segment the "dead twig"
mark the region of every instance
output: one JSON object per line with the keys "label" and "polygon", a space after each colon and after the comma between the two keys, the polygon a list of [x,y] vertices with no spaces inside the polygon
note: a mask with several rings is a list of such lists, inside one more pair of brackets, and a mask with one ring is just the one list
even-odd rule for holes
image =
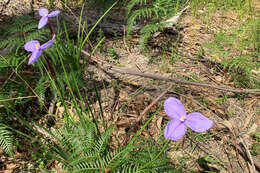
{"label": "dead twig", "polygon": [[123,69],[114,67],[109,68],[113,71],[115,71],[123,74],[127,74],[144,77],[154,79],[166,81],[176,83],[188,85],[190,85],[202,87],[211,88],[219,90],[231,92],[238,93],[248,93],[253,94],[260,95],[260,90],[258,89],[233,89],[231,88],[214,86],[214,85],[200,83],[187,81],[180,79],[174,78],[170,78],[159,75],[147,73],[143,73],[132,70],[127,69]]}
{"label": "dead twig", "polygon": [[[251,158],[254,164],[255,168],[259,173],[260,171],[260,162],[258,161],[259,160],[254,157],[252,155]],[[240,155],[244,158],[250,160],[250,157],[249,159],[246,153],[245,155],[245,152],[241,149],[242,148],[237,146],[237,149]],[[235,145],[234,147],[236,147]]]}
{"label": "dead twig", "polygon": [[188,139],[190,139],[193,143],[197,143],[199,148],[204,152],[211,155],[212,157],[213,158],[224,168],[227,170],[234,170],[227,164],[228,163],[222,162],[220,158],[218,158],[218,154],[214,153],[216,152],[210,151],[209,150],[207,146],[205,146],[207,145],[197,140],[195,141],[191,136],[187,135]]}
{"label": "dead twig", "polygon": [[[253,171],[256,172],[256,169],[259,173],[260,171],[260,162],[255,158],[251,155],[245,143],[241,137],[239,137],[240,141],[238,141],[236,140],[232,142],[232,144],[238,154],[239,153],[245,160],[249,160],[253,168]],[[234,129],[232,124],[227,124],[227,122],[223,122],[225,123],[220,123],[229,129],[232,135],[233,135],[236,137],[241,135],[239,134],[235,131],[234,130],[236,129]],[[243,150],[240,145],[244,146],[245,151]],[[240,165],[242,168],[241,164]],[[239,145],[237,144],[241,144]]]}
{"label": "dead twig", "polygon": [[166,81],[176,83],[188,85],[190,85],[202,87],[211,88],[219,90],[232,92],[237,93],[247,93],[256,94],[260,94],[260,90],[256,89],[235,89],[223,87],[213,86],[214,85],[200,83],[187,81],[175,78],[170,78],[159,75],[147,73],[143,73],[132,70],[126,69],[124,69],[112,67],[111,70],[114,71],[124,74],[128,74],[138,76],[154,79]]}
{"label": "dead twig", "polygon": [[228,121],[225,123],[224,124],[228,125],[225,127],[227,127],[232,135],[233,141],[233,143],[232,141],[234,147],[235,147],[236,158],[239,165],[243,170],[245,173],[246,168],[244,166],[241,162],[240,158],[239,157],[239,153],[237,147],[238,149],[238,141],[237,136],[239,136],[238,128],[233,125],[235,124],[231,122],[233,121]]}
{"label": "dead twig", "polygon": [[239,93],[246,93],[251,94],[260,95],[260,90],[258,89],[236,89],[228,88],[224,86],[223,87],[206,84],[195,82],[186,81],[181,79],[165,77],[165,76],[147,73],[139,72],[133,70],[127,69],[118,68],[111,65],[104,61],[103,61],[96,57],[92,56],[87,52],[83,50],[81,50],[81,52],[89,57],[102,67],[108,69],[106,70],[111,70],[116,72],[124,74],[128,74],[148,78],[170,82],[187,85],[191,85],[195,86],[202,87],[210,88],[224,91],[228,92]]}
{"label": "dead twig", "polygon": [[136,122],[140,122],[141,119],[150,108],[154,105],[168,92],[173,86],[172,84],[170,87],[169,87],[162,93],[154,100],[153,101],[153,102],[146,107],[141,113],[137,120],[136,121]]}
{"label": "dead twig", "polygon": [[[173,87],[172,85],[169,87],[155,99],[154,99],[152,103],[147,106],[141,113],[137,119],[131,123],[129,128],[130,128],[128,132],[135,132],[137,129],[138,125],[142,118],[150,108],[154,105]],[[127,135],[123,143],[126,144],[130,138],[130,133],[127,133]]]}
{"label": "dead twig", "polygon": [[252,166],[253,171],[252,169],[251,171],[252,173],[256,172],[256,167],[254,161],[250,152],[248,148],[248,147],[243,139],[244,138],[239,137],[239,143],[244,147],[245,151],[245,153]]}

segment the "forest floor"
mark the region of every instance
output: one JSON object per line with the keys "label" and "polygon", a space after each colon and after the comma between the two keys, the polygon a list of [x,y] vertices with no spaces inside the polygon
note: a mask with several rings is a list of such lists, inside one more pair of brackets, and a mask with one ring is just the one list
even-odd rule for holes
{"label": "forest floor", "polygon": [[[111,140],[110,148],[115,148],[128,142],[132,135],[163,103],[169,97],[175,97],[181,100],[188,112],[200,112],[214,121],[214,125],[212,129],[202,134],[196,134],[189,131],[180,141],[171,143],[172,149],[166,154],[173,159],[175,165],[184,171],[203,172],[252,172],[260,169],[260,139],[259,135],[260,107],[260,94],[248,94],[229,91],[224,89],[234,89],[241,90],[245,88],[253,88],[246,76],[242,81],[225,67],[224,63],[245,52],[238,51],[239,41],[230,43],[224,42],[235,38],[244,34],[243,28],[240,34],[234,36],[235,31],[240,30],[251,17],[246,14],[240,14],[235,10],[216,10],[209,12],[207,8],[199,10],[195,16],[192,9],[187,9],[181,16],[176,27],[179,33],[162,32],[150,39],[144,51],[139,48],[139,36],[133,36],[126,40],[124,36],[106,37],[103,43],[93,56],[93,62],[85,70],[85,80],[97,83],[102,88],[100,92],[104,114],[108,125],[114,124],[115,128]],[[15,151],[15,162],[5,155],[0,155],[0,173],[21,172],[25,168],[35,168],[31,157],[27,156],[26,152]],[[169,82],[133,75],[119,73],[101,65],[97,66],[101,61],[111,65],[115,68],[135,70],[139,73],[155,74],[169,78],[183,79],[200,84],[210,84],[207,88],[199,85]],[[155,141],[162,135],[169,118],[162,109],[141,135],[145,138],[151,138]],[[252,72],[252,78],[259,80],[260,69],[254,68]],[[58,115],[63,113],[64,107],[56,107],[54,113]],[[142,115],[140,123],[131,128],[132,122],[136,121]],[[256,1],[255,10],[260,12],[260,3]],[[149,106],[150,110],[144,115],[141,113]],[[92,106],[98,107],[97,100]],[[221,50],[216,46],[223,45]],[[225,51],[230,53],[227,57]],[[154,104],[149,105],[158,98]],[[219,90],[213,87],[221,87]],[[223,39],[219,42],[218,38]]]}

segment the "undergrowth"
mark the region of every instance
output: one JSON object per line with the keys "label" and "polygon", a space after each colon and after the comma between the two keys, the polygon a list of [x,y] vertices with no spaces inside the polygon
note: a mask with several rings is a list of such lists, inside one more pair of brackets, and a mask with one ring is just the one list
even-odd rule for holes
{"label": "undergrowth", "polygon": [[207,13],[215,12],[218,10],[220,10],[224,12],[227,10],[235,10],[239,15],[241,17],[246,14],[251,13],[253,13],[253,4],[252,4],[254,0],[228,0],[224,1],[212,0],[195,0],[191,1],[191,8],[193,12],[193,14],[198,15],[198,11],[204,8],[205,6],[207,9]]}
{"label": "undergrowth", "polygon": [[260,18],[259,17],[250,19],[244,22],[238,27],[231,30],[223,30],[219,32],[214,36],[214,40],[212,42],[204,44],[207,49],[212,57],[221,62],[221,63],[226,70],[232,74],[235,84],[239,87],[259,88],[260,84],[259,79],[258,80],[259,75],[254,72],[259,71],[260,63],[258,58],[260,54],[259,48],[260,44],[259,38],[260,32]]}
{"label": "undergrowth", "polygon": [[181,9],[184,5],[186,1],[174,0],[154,0],[150,1],[142,0],[132,0],[127,3],[127,35],[129,35],[132,31],[136,24],[141,24],[142,26],[141,30],[140,31],[140,47],[144,47],[147,42],[155,32],[162,30],[169,24],[166,20],[176,15]]}
{"label": "undergrowth", "polygon": [[0,66],[1,68],[10,66],[17,67],[22,60],[26,58],[25,57],[24,51],[18,51],[22,49],[23,49],[24,44],[29,41],[32,40],[38,39],[40,41],[44,41],[47,39],[46,36],[48,34],[48,30],[47,29],[39,30],[37,29],[37,25],[38,25],[35,19],[31,16],[21,16],[23,17],[15,18],[9,22],[11,23],[4,24],[7,25],[3,27],[2,26],[0,31],[2,38],[1,36],[0,43],[0,50],[5,50],[4,53],[6,56],[7,63],[2,57],[0,60]]}
{"label": "undergrowth", "polygon": [[[41,30],[37,30],[37,22],[30,16],[26,16],[21,18],[16,19],[5,28],[1,29],[1,34],[3,34],[7,40],[0,40],[1,49],[9,49],[4,55],[1,55],[1,61],[0,72],[6,76],[5,81],[0,89],[1,117],[5,119],[0,122],[0,147],[11,156],[13,156],[13,140],[18,148],[27,148],[30,153],[33,160],[38,164],[40,170],[44,170],[50,161],[55,160],[62,164],[61,168],[70,172],[163,172],[172,172],[176,170],[163,152],[168,148],[169,141],[164,140],[164,144],[161,149],[160,146],[154,146],[150,143],[146,142],[146,146],[136,143],[137,138],[140,142],[145,141],[140,136],[141,131],[145,128],[156,114],[153,115],[142,128],[127,145],[112,149],[109,146],[111,134],[113,130],[113,126],[107,127],[102,110],[101,99],[98,94],[98,90],[95,86],[96,100],[100,105],[100,113],[96,113],[90,105],[94,100],[89,100],[88,96],[82,94],[90,91],[87,81],[83,80],[83,76],[85,67],[88,62],[87,59],[81,60],[81,51],[96,25],[85,35],[87,30],[85,25],[79,24],[78,28],[77,41],[73,40],[69,35],[65,22],[62,26],[58,26],[55,43],[49,48],[44,51],[37,61],[30,66],[27,65],[28,56],[24,49],[24,44],[31,40],[37,40],[41,42],[45,42],[50,39],[52,32],[47,29]],[[64,111],[61,118],[48,110],[52,103],[57,103],[55,107],[63,107]],[[73,112],[68,110],[73,107]],[[16,141],[19,139],[25,139],[22,141]],[[102,128],[97,124],[101,124]],[[29,144],[25,142],[31,141]],[[58,165],[55,169],[59,169]]]}

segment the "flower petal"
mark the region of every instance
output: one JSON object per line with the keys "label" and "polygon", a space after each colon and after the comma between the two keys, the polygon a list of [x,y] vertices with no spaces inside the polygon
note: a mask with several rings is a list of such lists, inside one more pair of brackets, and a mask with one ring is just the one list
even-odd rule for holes
{"label": "flower petal", "polygon": [[211,128],[213,124],[213,121],[209,119],[200,113],[198,112],[195,112],[191,113],[187,115],[187,119],[184,122],[185,126],[186,125],[194,131],[197,132],[203,132]]}
{"label": "flower petal", "polygon": [[181,139],[184,135],[186,132],[186,127],[184,123],[176,119],[174,119],[170,121],[167,125],[164,132],[164,135],[166,139],[170,139],[175,141]]}
{"label": "flower petal", "polygon": [[42,50],[39,49],[39,50],[34,51],[31,56],[29,60],[28,65],[32,64],[34,62],[39,58],[42,53]]}
{"label": "flower petal", "polygon": [[24,46],[25,50],[26,50],[30,52],[34,52],[36,49],[36,44],[40,45],[39,41],[35,40],[34,40],[27,42]]}
{"label": "flower petal", "polygon": [[169,117],[174,118],[180,119],[182,116],[186,116],[186,111],[184,106],[181,102],[181,101],[173,97],[171,97],[167,99],[164,103],[164,109],[166,113]]}
{"label": "flower petal", "polygon": [[41,46],[41,49],[45,49],[51,46],[54,42],[55,38],[55,33],[52,38],[52,39],[45,43]]}
{"label": "flower petal", "polygon": [[48,15],[48,10],[44,8],[40,8],[39,11],[39,15],[43,17],[44,16]]}
{"label": "flower petal", "polygon": [[38,29],[40,29],[44,27],[47,23],[48,22],[48,18],[49,17],[45,16],[41,18],[38,25]]}
{"label": "flower petal", "polygon": [[57,10],[55,11],[54,11],[49,14],[48,13],[48,17],[53,17],[57,16],[60,12],[61,11]]}

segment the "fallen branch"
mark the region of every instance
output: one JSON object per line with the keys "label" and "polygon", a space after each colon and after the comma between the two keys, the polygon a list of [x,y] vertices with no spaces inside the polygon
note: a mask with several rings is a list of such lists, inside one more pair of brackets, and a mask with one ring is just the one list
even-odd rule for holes
{"label": "fallen branch", "polygon": [[142,112],[136,121],[136,123],[140,122],[142,117],[146,114],[147,111],[161,99],[173,86],[172,85],[169,87],[162,93],[154,100],[153,101],[153,102],[146,107]]}
{"label": "fallen branch", "polygon": [[187,135],[187,138],[191,140],[194,144],[199,144],[197,145],[203,152],[207,153],[207,154],[212,156],[217,162],[218,163],[224,168],[228,171],[233,170],[226,162],[222,161],[221,157],[220,157],[219,153],[215,152],[213,148],[213,150],[210,150],[208,146],[206,146],[208,145],[195,139],[190,135]]}
{"label": "fallen branch", "polygon": [[[249,161],[253,168],[253,171],[250,172],[256,172],[256,169],[259,173],[260,171],[260,163],[256,158],[251,155],[247,146],[245,142],[244,143],[244,139],[239,136],[241,136],[236,129],[238,127],[234,128],[234,125],[227,121],[219,124],[226,126],[225,127],[229,129],[230,133],[235,137],[235,139],[232,143],[232,144],[235,149],[244,159]],[[236,141],[238,137],[239,141]]]}
{"label": "fallen branch", "polygon": [[260,173],[260,165],[259,160],[258,162],[256,158],[253,158],[253,157],[250,152],[247,145],[246,144],[243,138],[239,137],[240,143],[244,148],[245,152],[242,152],[244,151],[240,148],[237,148],[237,149],[242,156],[248,160],[249,160],[252,166],[253,170],[250,172],[256,172],[256,168]]}
{"label": "fallen branch", "polygon": [[195,82],[186,81],[181,79],[165,77],[165,76],[147,73],[140,72],[128,69],[124,69],[115,67],[111,65],[104,61],[103,61],[96,57],[92,56],[87,52],[83,50],[81,50],[81,52],[89,57],[98,64],[99,64],[101,68],[106,68],[107,70],[111,70],[116,72],[124,74],[128,74],[148,78],[170,82],[175,83],[187,85],[199,86],[200,87],[211,88],[224,91],[236,93],[244,93],[260,95],[260,89],[235,89],[224,87],[217,86]]}
{"label": "fallen branch", "polygon": [[163,92],[155,99],[154,98],[153,102],[148,105],[141,113],[138,117],[137,119],[130,123],[129,128],[127,135],[124,141],[124,145],[126,145],[128,142],[130,138],[130,134],[129,132],[134,132],[136,133],[138,125],[140,122],[142,118],[150,108],[154,105],[173,87],[172,85],[169,87]]}
{"label": "fallen branch", "polygon": [[237,93],[247,93],[256,94],[260,94],[260,90],[256,89],[235,89],[223,87],[214,86],[214,85],[200,83],[187,81],[175,78],[170,78],[159,75],[147,73],[143,73],[127,69],[124,69],[112,67],[111,70],[114,71],[124,74],[128,74],[138,76],[154,79],[166,81],[176,83],[188,85],[198,86],[201,87],[211,88],[219,90],[232,92]]}

